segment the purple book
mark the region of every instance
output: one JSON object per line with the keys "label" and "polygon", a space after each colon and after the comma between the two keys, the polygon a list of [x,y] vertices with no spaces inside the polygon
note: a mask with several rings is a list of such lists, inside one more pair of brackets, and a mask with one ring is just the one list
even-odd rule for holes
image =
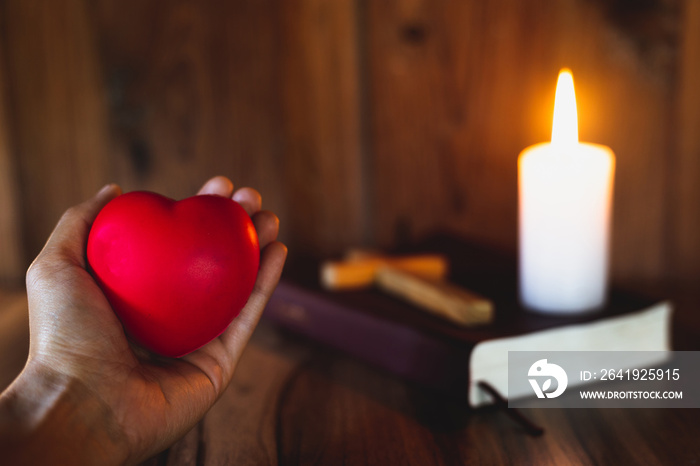
{"label": "purple book", "polygon": [[470,385],[470,354],[478,343],[538,332],[543,330],[588,323],[611,317],[631,315],[656,303],[650,299],[619,292],[612,293],[607,308],[594,315],[567,317],[533,314],[522,309],[517,300],[516,263],[514,256],[449,236],[433,237],[416,248],[403,250],[398,253],[425,252],[441,253],[449,258],[451,266],[450,281],[492,299],[495,307],[494,323],[469,328],[456,325],[374,289],[358,291],[329,292],[319,287],[318,260],[303,259],[290,262],[279,285],[262,316],[269,321],[328,346],[344,352],[428,388],[464,396]]}

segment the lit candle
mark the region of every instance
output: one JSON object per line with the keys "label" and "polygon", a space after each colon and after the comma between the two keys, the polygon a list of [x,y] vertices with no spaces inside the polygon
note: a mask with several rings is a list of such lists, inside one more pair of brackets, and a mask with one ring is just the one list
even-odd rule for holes
{"label": "lit candle", "polygon": [[551,143],[541,143],[526,148],[519,156],[519,205],[520,297],[524,306],[538,312],[572,314],[595,310],[604,305],[607,291],[609,237],[615,158],[611,149],[605,146],[579,142],[575,93],[571,72],[565,69],[560,72],[556,91]]}

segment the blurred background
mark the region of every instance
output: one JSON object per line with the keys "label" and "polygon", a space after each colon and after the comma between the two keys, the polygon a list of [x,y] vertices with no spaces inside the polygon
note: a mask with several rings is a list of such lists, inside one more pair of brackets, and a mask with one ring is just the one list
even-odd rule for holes
{"label": "blurred background", "polygon": [[556,77],[560,67],[571,67],[576,82],[581,140],[609,145],[618,156],[614,207],[613,280],[640,283],[696,283],[700,277],[700,3],[696,0],[439,0],[264,0],[254,1],[174,0],[1,0],[0,7],[0,276],[5,284],[21,283],[25,270],[66,208],[87,198],[107,182],[118,182],[125,190],[148,189],[176,198],[191,196],[208,177],[223,173],[240,186],[253,186],[263,194],[264,208],[275,211],[281,219],[281,235],[293,254],[336,254],[353,245],[391,247],[439,230],[455,232],[514,252],[517,238],[517,154],[528,145],[549,140]]}

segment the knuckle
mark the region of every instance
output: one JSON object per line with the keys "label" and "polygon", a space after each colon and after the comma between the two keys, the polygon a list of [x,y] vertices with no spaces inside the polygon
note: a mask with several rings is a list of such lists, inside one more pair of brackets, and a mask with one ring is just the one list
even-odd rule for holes
{"label": "knuckle", "polygon": [[42,270],[46,267],[43,264],[43,259],[41,255],[34,260],[27,270],[25,277],[25,282],[27,287],[30,288],[34,287],[41,280],[44,275],[44,271]]}
{"label": "knuckle", "polygon": [[70,279],[70,274],[65,274],[73,264],[62,260],[57,260],[49,255],[45,257],[45,253],[41,253],[39,257],[32,264],[27,271],[25,278],[27,289],[42,289],[53,288],[56,283],[67,283]]}
{"label": "knuckle", "polygon": [[84,202],[83,204],[74,205],[70,207],[65,211],[61,217],[59,223],[66,221],[73,222],[87,222],[87,208]]}
{"label": "knuckle", "polygon": [[81,216],[79,207],[77,206],[72,206],[65,211],[61,217],[59,221],[59,223],[61,223],[72,220]]}

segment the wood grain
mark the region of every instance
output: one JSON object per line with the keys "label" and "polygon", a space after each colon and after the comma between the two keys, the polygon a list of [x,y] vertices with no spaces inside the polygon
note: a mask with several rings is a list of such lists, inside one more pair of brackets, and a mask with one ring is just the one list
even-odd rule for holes
{"label": "wood grain", "polygon": [[298,251],[336,254],[345,249],[362,243],[368,233],[368,204],[365,180],[366,176],[361,125],[361,101],[359,41],[360,32],[357,27],[356,0],[342,0],[331,2],[319,0],[293,0],[282,2],[282,28],[284,40],[282,65],[283,81],[285,144],[285,177],[287,184],[288,207],[292,213],[288,219],[292,243]]}
{"label": "wood grain", "polygon": [[29,328],[28,311],[26,293],[19,291],[12,291],[0,290],[0,393],[8,386],[20,372],[24,366],[27,359],[29,347]]}
{"label": "wood grain", "polygon": [[[0,277],[21,277],[63,211],[111,180],[128,189],[152,189],[176,198],[188,196],[209,176],[223,174],[263,192],[264,207],[279,213],[283,237],[294,251],[330,254],[361,243],[392,247],[434,230],[449,229],[513,250],[516,243],[516,158],[522,148],[549,138],[555,78],[560,66],[572,67],[576,79],[581,139],[610,145],[617,155],[613,257],[614,279],[655,282],[666,278],[695,285],[700,277],[700,136],[700,86],[700,2],[693,0],[609,1],[597,0],[519,1],[395,0],[379,1],[265,0],[250,2],[135,0],[5,0],[0,7]],[[175,446],[148,464],[326,464],[484,464],[517,462],[535,464],[682,464],[699,461],[697,417],[692,410],[528,410],[527,415],[548,430],[542,438],[531,438],[502,413],[493,410],[463,411],[371,368],[263,325],[242,359],[233,384],[204,420]],[[0,384],[7,384],[21,368],[27,351],[26,313],[20,296],[0,301],[0,328],[1,357]],[[677,332],[697,322],[698,300],[679,301]],[[697,350],[697,333],[684,338],[682,348]]]}
{"label": "wood grain", "polygon": [[[546,430],[542,437],[530,437],[503,412],[490,408],[469,411],[462,405],[434,395],[354,360],[279,330],[262,321],[239,363],[231,385],[199,424],[168,450],[147,461],[144,465],[297,464],[437,464],[691,464],[700,460],[697,417],[693,409],[524,409],[523,414]],[[19,372],[26,358],[27,341],[26,296],[17,293],[0,293],[0,391]],[[695,289],[683,302],[684,312],[693,313],[700,303],[700,296]],[[698,350],[698,328],[695,318],[693,345],[684,349]]]}
{"label": "wood grain", "polygon": [[[358,362],[274,329],[263,322],[241,361],[249,375],[234,378],[234,385],[255,374],[249,381],[251,391],[242,393],[230,388],[202,423],[213,427],[202,432],[198,445],[206,451],[197,464],[218,464],[235,460],[244,464],[435,464],[677,464],[700,460],[700,450],[696,441],[698,429],[693,410],[595,409],[525,409],[524,414],[547,431],[542,437],[531,437],[502,412],[489,407],[474,411],[432,395]],[[168,464],[196,464],[176,462],[177,444],[167,455]],[[269,412],[273,404],[277,413],[274,417]],[[190,433],[183,441],[193,443]],[[223,449],[212,449],[210,445],[220,445]]]}
{"label": "wood grain", "polygon": [[700,2],[689,0],[684,2],[683,44],[679,72],[679,90],[676,96],[677,110],[676,118],[678,123],[674,128],[673,136],[677,143],[676,163],[672,163],[672,176],[669,185],[673,204],[669,206],[672,218],[669,252],[673,260],[673,278],[690,283],[698,283],[700,276],[700,188],[700,116],[700,31]]}
{"label": "wood grain", "polygon": [[21,235],[20,201],[17,180],[16,161],[13,155],[11,139],[12,130],[7,112],[7,67],[4,50],[4,41],[0,35],[0,285],[8,286],[17,285],[22,281],[25,262],[23,258],[23,251]]}
{"label": "wood grain", "polygon": [[197,2],[125,1],[100,0],[93,5],[92,18],[100,32],[99,39],[106,89],[109,93],[111,174],[126,190],[145,189],[156,191],[177,199],[191,196],[207,178],[219,174],[229,176],[238,187],[253,186],[261,192],[265,207],[276,212],[285,220],[280,107],[279,78],[279,35],[274,1],[250,2],[245,5],[212,1]]}
{"label": "wood grain", "polygon": [[386,245],[405,237],[414,238],[432,230],[449,228],[515,250],[517,227],[516,157],[528,145],[550,139],[554,88],[559,67],[572,67],[577,85],[581,139],[611,145],[618,159],[614,216],[613,275],[616,279],[663,276],[665,268],[665,228],[668,197],[665,180],[668,162],[672,83],[667,60],[651,60],[639,50],[637,42],[627,38],[611,24],[598,5],[587,2],[452,2],[398,1],[368,2],[366,15],[369,49],[371,144],[374,153],[375,231],[379,242]]}
{"label": "wood grain", "polygon": [[115,145],[114,171],[127,188],[158,190],[176,198],[189,196],[206,177],[219,173],[229,175],[237,184],[255,186],[263,195],[265,208],[275,211],[282,221],[282,240],[290,242],[294,249],[330,252],[358,242],[364,233],[362,209],[363,191],[361,184],[360,121],[358,97],[358,62],[353,1],[327,2],[304,0],[285,2],[270,1],[223,5],[219,2],[120,2],[101,0],[95,11],[100,28],[106,73],[111,92],[118,97],[111,102],[112,126]]}
{"label": "wood grain", "polygon": [[615,280],[693,279],[698,276],[700,215],[697,203],[697,86],[693,77],[697,67],[696,4],[689,0],[653,0],[648,2],[559,0],[555,2],[390,0],[382,2],[301,0],[245,2],[138,0],[65,0],[47,3],[8,0],[0,5],[3,21],[0,40],[5,56],[1,73],[4,80],[7,140],[2,201],[10,204],[2,216],[3,238],[22,238],[21,254],[2,263],[12,276],[20,277],[65,208],[89,196],[106,181],[117,181],[127,190],[151,189],[179,199],[191,195],[208,176],[225,173],[239,185],[253,185],[263,193],[265,207],[276,212],[282,220],[282,238],[298,253],[332,254],[358,244],[393,246],[432,231],[450,229],[508,249],[515,249],[517,228],[516,159],[522,148],[549,138],[555,79],[560,66],[573,68],[578,92],[581,138],[611,146],[617,155],[612,268]]}
{"label": "wood grain", "polygon": [[105,183],[106,134],[107,130],[105,96],[101,91],[101,80],[95,37],[88,18],[85,1],[71,0],[43,3],[10,0],[2,3],[3,37],[7,59],[8,115],[14,131],[12,136],[19,192],[25,261],[33,259],[40,250],[61,214],[69,207],[91,196]]}

